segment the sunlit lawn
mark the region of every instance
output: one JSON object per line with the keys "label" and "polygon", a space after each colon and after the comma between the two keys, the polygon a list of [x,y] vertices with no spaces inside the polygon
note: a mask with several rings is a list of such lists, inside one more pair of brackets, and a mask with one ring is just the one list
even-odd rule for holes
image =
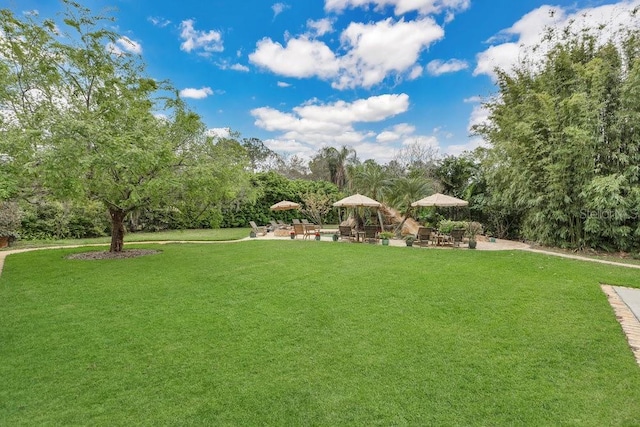
{"label": "sunlit lawn", "polygon": [[83,249],[39,251],[8,256],[0,285],[0,425],[326,425],[640,425],[640,370],[598,282],[640,287],[639,271],[522,252],[490,252],[389,247],[327,242],[256,240],[237,244],[143,246],[162,250],[160,254],[133,259],[94,261],[67,260],[65,256]]}
{"label": "sunlit lawn", "polygon": [[[221,229],[171,230],[155,232],[145,232],[127,233],[125,236],[125,247],[127,242],[169,241],[218,241],[237,240],[249,236],[250,228],[227,228]],[[12,248],[22,248],[46,246],[71,245],[102,244],[108,244],[110,241],[110,237],[100,237],[98,238],[72,239],[44,240],[19,240],[12,244]]]}

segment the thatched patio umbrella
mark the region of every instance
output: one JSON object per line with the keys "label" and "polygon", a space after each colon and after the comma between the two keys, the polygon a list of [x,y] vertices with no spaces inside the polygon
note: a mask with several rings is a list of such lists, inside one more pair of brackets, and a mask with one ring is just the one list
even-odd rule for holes
{"label": "thatched patio umbrella", "polygon": [[271,206],[270,209],[276,211],[298,209],[300,208],[300,204],[290,201],[284,200],[282,201],[277,203]]}
{"label": "thatched patio umbrella", "polygon": [[433,207],[431,206],[440,207],[459,207],[468,206],[468,202],[451,196],[444,195],[440,193],[436,193],[432,195],[419,200],[411,204],[412,207]]}
{"label": "thatched patio umbrella", "polygon": [[333,204],[334,207],[349,207],[353,208],[364,207],[369,207],[377,209],[378,216],[382,230],[384,230],[384,225],[379,210],[381,203],[375,200],[360,194],[356,194],[345,198],[338,201]]}

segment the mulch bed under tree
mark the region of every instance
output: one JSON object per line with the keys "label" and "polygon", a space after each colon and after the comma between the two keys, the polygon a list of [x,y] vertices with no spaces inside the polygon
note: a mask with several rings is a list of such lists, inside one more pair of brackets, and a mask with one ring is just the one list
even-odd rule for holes
{"label": "mulch bed under tree", "polygon": [[95,251],[72,254],[66,257],[68,259],[93,260],[110,259],[115,259],[134,258],[149,255],[157,254],[161,252],[157,250],[141,249],[130,249],[128,250],[123,250],[119,252],[99,251]]}

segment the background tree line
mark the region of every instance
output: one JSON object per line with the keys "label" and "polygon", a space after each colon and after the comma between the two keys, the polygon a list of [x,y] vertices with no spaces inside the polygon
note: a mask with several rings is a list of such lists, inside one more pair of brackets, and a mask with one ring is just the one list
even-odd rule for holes
{"label": "background tree line", "polygon": [[[236,132],[227,137],[208,137],[202,120],[186,106],[170,83],[147,78],[140,58],[110,48],[119,36],[109,29],[110,17],[95,16],[73,1],[63,0],[67,7],[64,26],[31,14],[18,19],[9,10],[0,10],[0,134],[0,219],[0,233],[18,232],[25,238],[87,237],[112,233],[112,250],[121,250],[124,231],[247,226],[249,219],[265,224],[270,218],[288,220],[298,215],[320,223],[337,223],[337,213],[330,205],[341,197],[358,192],[397,208],[403,215],[434,223],[443,212],[410,209],[411,202],[437,191],[470,201],[468,216],[496,236],[523,239],[560,247],[636,251],[640,250],[640,139],[640,35],[638,30],[618,31],[604,44],[589,30],[549,31],[545,41],[548,47],[542,61],[524,57],[513,70],[496,70],[498,92],[483,104],[490,114],[487,122],[474,128],[474,133],[483,137],[488,146],[456,156],[439,156],[436,150],[417,142],[404,147],[385,165],[372,160],[360,161],[355,150],[347,146],[321,148],[308,160],[276,154],[258,138],[243,138]],[[271,212],[268,206],[285,199],[303,204],[303,211]]]}

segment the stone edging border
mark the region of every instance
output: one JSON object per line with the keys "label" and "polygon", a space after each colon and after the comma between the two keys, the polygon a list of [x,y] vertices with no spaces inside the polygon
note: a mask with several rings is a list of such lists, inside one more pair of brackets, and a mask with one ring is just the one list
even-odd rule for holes
{"label": "stone edging border", "polygon": [[613,286],[601,284],[601,288],[607,297],[613,309],[617,319],[621,325],[626,337],[631,350],[635,357],[637,363],[640,365],[640,322],[618,294]]}

